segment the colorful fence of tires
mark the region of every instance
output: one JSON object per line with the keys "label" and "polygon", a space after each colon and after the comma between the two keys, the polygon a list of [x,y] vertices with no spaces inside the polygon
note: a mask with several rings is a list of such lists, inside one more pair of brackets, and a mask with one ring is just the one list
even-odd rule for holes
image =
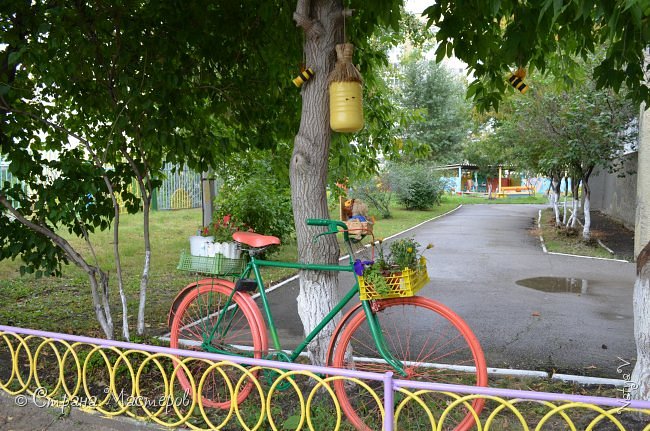
{"label": "colorful fence of tires", "polygon": [[[31,400],[41,406],[71,407],[97,411],[106,416],[122,415],[155,422],[166,427],[181,427],[200,430],[223,429],[266,430],[453,430],[650,430],[650,402],[634,401],[623,398],[609,398],[467,386],[424,383],[396,379],[390,372],[382,374],[312,366],[305,364],[228,357],[205,353],[0,326],[0,361],[11,365],[0,371],[0,389],[19,400]],[[335,381],[343,381],[347,389],[365,401],[354,404],[364,423],[355,427],[349,422],[333,389]],[[485,399],[485,406],[478,415],[471,410],[472,399]]]}

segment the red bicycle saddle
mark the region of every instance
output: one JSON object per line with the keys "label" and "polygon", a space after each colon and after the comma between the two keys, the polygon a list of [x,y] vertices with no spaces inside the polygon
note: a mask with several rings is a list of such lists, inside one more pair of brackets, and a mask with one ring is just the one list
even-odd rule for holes
{"label": "red bicycle saddle", "polygon": [[238,242],[248,245],[255,248],[259,248],[269,246],[269,245],[280,244],[280,239],[274,236],[268,236],[259,234],[252,232],[246,232],[238,231],[233,234],[233,239]]}

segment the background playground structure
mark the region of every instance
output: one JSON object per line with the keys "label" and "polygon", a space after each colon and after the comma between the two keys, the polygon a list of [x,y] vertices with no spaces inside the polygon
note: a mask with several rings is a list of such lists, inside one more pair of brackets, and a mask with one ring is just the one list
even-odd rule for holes
{"label": "background playground structure", "polygon": [[[478,166],[470,163],[461,164],[453,164],[435,167],[434,170],[440,172],[445,182],[445,190],[452,194],[468,194],[489,195],[490,187],[493,196],[497,197],[520,196],[533,196],[547,193],[551,185],[550,178],[530,176],[524,172],[520,172],[508,169],[503,166],[498,166],[497,175],[487,175],[480,170]],[[564,193],[564,182],[561,187]]]}

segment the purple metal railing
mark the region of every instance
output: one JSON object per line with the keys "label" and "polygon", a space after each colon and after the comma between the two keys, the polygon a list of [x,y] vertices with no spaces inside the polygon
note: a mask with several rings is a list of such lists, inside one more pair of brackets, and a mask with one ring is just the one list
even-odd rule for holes
{"label": "purple metal railing", "polygon": [[12,333],[64,341],[90,344],[102,347],[112,347],[124,349],[134,349],[152,353],[159,353],[185,357],[190,357],[215,361],[227,361],[240,364],[282,369],[307,371],[317,374],[332,375],[367,380],[382,381],[384,386],[384,431],[393,431],[394,410],[393,397],[395,390],[401,388],[493,396],[497,397],[555,402],[573,402],[613,407],[622,407],[646,410],[650,410],[650,401],[630,400],[602,397],[565,394],[471,386],[433,383],[394,379],[392,372],[376,373],[292,363],[232,356],[133,343],[57,333],[0,325],[0,332]]}

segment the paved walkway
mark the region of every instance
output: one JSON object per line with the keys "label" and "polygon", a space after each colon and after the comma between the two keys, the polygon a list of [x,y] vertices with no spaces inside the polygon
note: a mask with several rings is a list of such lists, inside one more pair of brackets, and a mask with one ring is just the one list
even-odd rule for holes
{"label": "paved walkway", "polygon": [[[430,297],[446,304],[467,321],[483,346],[488,366],[551,371],[606,377],[620,378],[616,371],[621,362],[618,357],[631,361],[636,355],[633,333],[632,293],[635,279],[634,264],[621,262],[544,254],[537,238],[528,232],[536,223],[538,211],[543,205],[513,205],[470,205],[462,207],[453,213],[408,232],[405,236],[414,236],[420,244],[434,243],[435,248],[426,252],[431,282],[420,291],[420,295]],[[302,327],[297,312],[295,299],[298,293],[298,282],[293,282],[269,294],[276,314],[276,321],[288,345],[293,345],[302,337]],[[347,273],[340,276],[341,289],[346,291],[352,281]]]}

